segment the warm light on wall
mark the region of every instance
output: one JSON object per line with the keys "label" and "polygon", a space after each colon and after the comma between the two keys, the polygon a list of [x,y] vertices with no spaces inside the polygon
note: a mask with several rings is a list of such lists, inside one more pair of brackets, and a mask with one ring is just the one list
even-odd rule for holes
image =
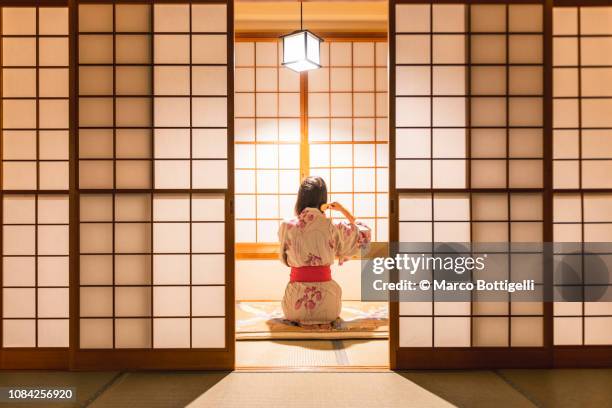
{"label": "warm light on wall", "polygon": [[320,45],[323,40],[309,31],[302,29],[302,4],[300,1],[300,30],[291,33],[281,37],[283,44],[283,60],[282,65],[297,72],[301,72],[320,68]]}

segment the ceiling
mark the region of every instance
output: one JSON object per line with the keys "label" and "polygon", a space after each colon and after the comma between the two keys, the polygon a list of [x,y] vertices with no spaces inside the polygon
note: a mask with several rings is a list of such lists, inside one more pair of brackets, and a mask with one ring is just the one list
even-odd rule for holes
{"label": "ceiling", "polygon": [[[309,1],[303,3],[303,12],[304,28],[316,32],[329,34],[356,33],[387,33],[387,1],[331,1],[325,2]],[[236,0],[235,5],[235,32],[243,34],[272,34],[289,32],[300,28],[300,3],[296,1],[270,1]]]}

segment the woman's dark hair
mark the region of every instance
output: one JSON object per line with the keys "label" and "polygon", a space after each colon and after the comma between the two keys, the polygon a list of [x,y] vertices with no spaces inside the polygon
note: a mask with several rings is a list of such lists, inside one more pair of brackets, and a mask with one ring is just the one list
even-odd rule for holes
{"label": "woman's dark hair", "polygon": [[305,178],[302,182],[299,189],[295,207],[295,212],[297,216],[306,208],[316,208],[320,210],[321,205],[327,203],[327,189],[325,181],[321,177],[315,176],[311,176]]}

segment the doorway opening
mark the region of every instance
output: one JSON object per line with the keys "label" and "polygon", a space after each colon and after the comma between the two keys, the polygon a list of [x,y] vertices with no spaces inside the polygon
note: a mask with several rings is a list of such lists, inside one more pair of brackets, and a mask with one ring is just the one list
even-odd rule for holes
{"label": "doorway opening", "polygon": [[[359,256],[341,265],[332,265],[332,276],[342,289],[342,310],[339,322],[331,329],[305,329],[284,319],[281,302],[289,277],[289,269],[279,261],[278,229],[282,220],[294,217],[293,210],[300,181],[310,175],[321,176],[326,181],[329,201],[341,202],[357,219],[371,227],[372,239],[371,249],[379,253],[387,252],[388,230],[387,14],[386,2],[309,2],[303,4],[304,27],[325,39],[321,47],[321,68],[299,74],[282,66],[282,45],[278,37],[300,27],[300,2],[237,2],[235,8],[235,199],[236,251],[236,365],[239,369],[262,368],[388,368],[389,310],[387,302],[361,302],[361,272]],[[327,212],[327,216],[340,222],[338,213]]]}

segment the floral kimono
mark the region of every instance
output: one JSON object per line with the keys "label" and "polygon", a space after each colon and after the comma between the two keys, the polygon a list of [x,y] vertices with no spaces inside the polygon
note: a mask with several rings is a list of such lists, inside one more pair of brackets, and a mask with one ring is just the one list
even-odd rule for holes
{"label": "floral kimono", "polygon": [[[316,208],[305,208],[298,217],[283,222],[279,228],[280,251],[280,259],[286,265],[292,268],[292,278],[286,288],[282,303],[285,318],[303,324],[324,324],[332,322],[340,316],[342,288],[331,278],[329,267],[337,256],[340,265],[369,244],[371,237],[370,229],[360,222],[353,224],[345,221],[334,223]],[[319,282],[303,277],[311,271],[327,270],[328,277]],[[294,279],[295,270],[301,272],[302,279]]]}

